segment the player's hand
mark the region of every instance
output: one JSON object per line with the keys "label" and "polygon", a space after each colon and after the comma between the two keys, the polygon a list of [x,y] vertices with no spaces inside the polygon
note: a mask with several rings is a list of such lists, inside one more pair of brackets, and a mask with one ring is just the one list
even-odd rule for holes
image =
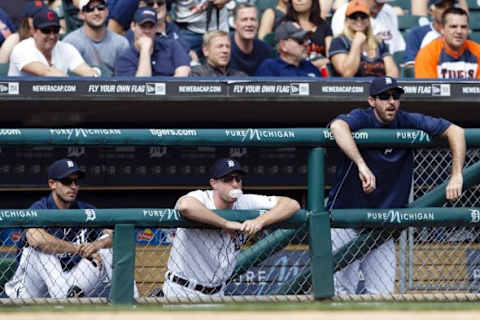
{"label": "player's hand", "polygon": [[359,176],[362,183],[362,188],[364,192],[364,193],[369,194],[375,190],[376,188],[376,177],[366,165],[360,165],[358,168],[359,172]]}
{"label": "player's hand", "polygon": [[241,231],[248,234],[248,235],[252,235],[262,230],[263,226],[262,224],[255,219],[251,220],[247,220],[242,223],[242,226]]}
{"label": "player's hand", "polygon": [[447,200],[452,201],[456,200],[460,197],[462,193],[463,183],[463,177],[461,174],[457,174],[459,175],[452,176],[449,181],[446,188],[446,196]]}
{"label": "player's hand", "polygon": [[81,245],[80,246],[79,253],[82,257],[89,258],[93,256],[99,249],[96,244],[92,242],[93,243],[85,243]]}
{"label": "player's hand", "polygon": [[227,221],[222,229],[227,233],[233,238],[236,237],[236,233],[237,231],[241,231],[242,225],[241,223],[233,221]]}

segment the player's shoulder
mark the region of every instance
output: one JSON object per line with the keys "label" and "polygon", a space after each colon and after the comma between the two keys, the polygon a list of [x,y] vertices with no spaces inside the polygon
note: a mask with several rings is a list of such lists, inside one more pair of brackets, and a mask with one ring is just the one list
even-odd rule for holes
{"label": "player's shoulder", "polygon": [[94,209],[97,208],[93,205],[89,203],[83,201],[77,200],[76,203],[79,209]]}
{"label": "player's shoulder", "polygon": [[34,202],[29,208],[32,209],[48,209],[48,197],[42,197],[42,198]]}

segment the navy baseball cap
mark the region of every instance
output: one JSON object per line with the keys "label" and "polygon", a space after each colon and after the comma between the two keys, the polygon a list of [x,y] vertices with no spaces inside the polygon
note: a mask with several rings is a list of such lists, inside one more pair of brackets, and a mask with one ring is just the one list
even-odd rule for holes
{"label": "navy baseball cap", "polygon": [[48,7],[42,2],[44,1],[36,0],[34,1],[30,1],[25,4],[23,11],[23,17],[34,17],[36,13],[43,9],[45,9]]}
{"label": "navy baseball cap", "polygon": [[140,25],[146,22],[151,22],[155,24],[157,24],[157,14],[155,10],[151,7],[143,7],[138,9],[135,13],[134,18],[135,23]]}
{"label": "navy baseball cap", "polygon": [[400,86],[399,86],[395,78],[389,77],[390,76],[386,76],[382,77],[378,77],[373,80],[370,85],[369,90],[369,95],[373,97],[378,95],[383,92],[393,89],[400,91],[403,95],[404,91]]}
{"label": "navy baseball cap", "polygon": [[429,0],[428,4],[429,8],[431,5],[435,5],[439,4],[443,2],[453,2],[454,4],[457,3],[457,0]]}
{"label": "navy baseball cap", "polygon": [[296,39],[301,41],[305,39],[306,36],[309,32],[300,27],[296,22],[289,21],[285,22],[284,22],[277,27],[276,26],[275,33],[275,38],[277,42],[282,40],[286,40],[291,38]]}
{"label": "navy baseball cap", "polygon": [[48,179],[59,180],[66,178],[70,175],[75,173],[81,178],[85,177],[85,171],[81,170],[77,163],[69,159],[65,158],[56,161],[48,167]]}
{"label": "navy baseball cap", "polygon": [[54,11],[47,8],[43,8],[35,14],[33,21],[33,25],[35,29],[41,29],[51,27],[60,27],[60,24],[58,16]]}
{"label": "navy baseball cap", "polygon": [[245,176],[246,172],[242,167],[241,167],[239,162],[236,160],[229,158],[222,158],[215,161],[215,162],[210,168],[210,177],[214,179],[218,179],[223,177],[233,172],[237,172]]}

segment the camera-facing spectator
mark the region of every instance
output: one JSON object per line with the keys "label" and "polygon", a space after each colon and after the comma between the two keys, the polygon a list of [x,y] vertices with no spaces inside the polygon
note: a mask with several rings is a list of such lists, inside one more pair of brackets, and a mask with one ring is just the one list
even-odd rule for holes
{"label": "camera-facing spectator", "polygon": [[[405,41],[399,30],[397,16],[392,6],[387,3],[395,0],[365,0],[368,8],[369,8],[372,32],[379,40],[383,40],[388,45],[390,53],[392,54],[396,52],[405,50]],[[333,16],[331,25],[334,37],[340,35],[343,31],[344,27],[347,23],[345,20],[345,13],[350,3],[354,2],[356,0],[353,0],[349,3],[345,3],[336,10]]]}
{"label": "camera-facing spectator", "polygon": [[291,77],[322,77],[320,72],[311,62],[306,60],[307,55],[306,50],[308,43],[308,32],[303,29],[295,22],[287,21],[278,26],[275,32],[279,56],[275,58],[271,58],[264,61],[259,67],[256,73],[256,76]]}
{"label": "camera-facing spectator", "polygon": [[129,48],[129,44],[126,38],[115,33],[107,29],[106,22],[108,15],[108,9],[104,0],[80,0],[80,16],[84,21],[83,27],[71,32],[63,41],[69,43],[75,47],[80,52],[86,63],[92,66],[98,66],[107,69],[113,74],[114,72],[114,64],[117,58],[121,53]]}
{"label": "camera-facing spectator", "polygon": [[231,67],[238,70],[242,71],[251,76],[254,75],[258,67],[264,60],[273,57],[273,50],[264,42],[256,38],[257,29],[258,27],[258,11],[254,4],[247,3],[243,3],[236,6],[234,12],[234,21],[235,31],[231,39],[232,48],[231,51]]}
{"label": "camera-facing spectator", "polygon": [[206,33],[203,38],[203,51],[206,61],[204,65],[192,67],[191,76],[202,76],[206,77],[211,76],[247,76],[244,72],[233,69],[230,67],[231,49],[231,42],[228,33],[220,30],[214,30]]}
{"label": "camera-facing spectator", "polygon": [[11,56],[8,76],[25,76],[29,75],[40,76],[55,76],[62,77],[66,76],[69,71],[80,76],[99,76],[99,72],[91,68],[83,59],[78,50],[70,44],[59,41],[59,37],[60,25],[58,16],[55,12],[49,9],[42,9],[34,16],[33,23],[33,33],[31,37],[20,42],[13,50]]}
{"label": "camera-facing spectator", "polygon": [[177,41],[162,37],[156,37],[157,26],[157,13],[153,8],[149,7],[138,8],[131,26],[134,33],[134,43],[125,51],[120,55],[115,63],[115,75],[120,76],[134,76],[139,77],[166,76],[185,77],[189,75],[190,71],[190,59],[185,50]]}
{"label": "camera-facing spectator", "polygon": [[370,17],[370,9],[366,1],[362,0],[355,0],[350,2],[345,13],[346,15],[345,26],[343,34],[333,39],[329,53],[334,69],[340,76],[345,77],[389,76],[394,77],[398,77],[398,69],[388,49],[388,47],[383,41],[379,41],[373,34]]}
{"label": "camera-facing spectator", "polygon": [[470,78],[480,78],[479,66],[480,56],[480,44],[467,39],[469,32],[469,19],[468,14],[464,9],[454,7],[446,10],[442,16],[442,24],[441,29],[442,37],[431,42],[419,51],[415,60],[415,78],[465,79]]}

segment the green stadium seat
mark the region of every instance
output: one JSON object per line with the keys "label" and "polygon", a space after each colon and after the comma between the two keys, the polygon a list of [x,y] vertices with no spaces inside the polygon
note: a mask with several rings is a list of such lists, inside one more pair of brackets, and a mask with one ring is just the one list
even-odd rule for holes
{"label": "green stadium seat", "polygon": [[277,1],[278,0],[257,0],[255,3],[256,6],[258,10],[258,14],[259,18],[260,18],[265,10],[269,8],[272,8],[276,7]]}
{"label": "green stadium seat", "polygon": [[403,15],[402,16],[398,16],[399,30],[401,31],[405,31],[413,27],[415,27],[419,25],[418,23],[419,19],[423,17],[423,16]]}
{"label": "green stadium seat", "polygon": [[393,58],[398,68],[400,68],[400,66],[403,62],[404,51],[398,51],[393,54]]}
{"label": "green stadium seat", "polygon": [[467,3],[469,10],[480,10],[480,4],[478,0],[467,0]]}
{"label": "green stadium seat", "polygon": [[271,48],[275,49],[277,43],[275,37],[275,33],[273,32],[266,34],[263,40],[266,44],[268,44]]}
{"label": "green stadium seat", "polygon": [[478,43],[480,43],[480,32],[478,31],[476,32],[472,32],[469,36],[470,40],[472,40]]}
{"label": "green stadium seat", "polygon": [[0,63],[0,76],[7,76],[8,74],[9,67],[9,63]]}
{"label": "green stadium seat", "polygon": [[397,0],[393,3],[390,4],[393,6],[397,6],[405,10],[406,10],[410,11],[411,5],[411,0]]}
{"label": "green stadium seat", "polygon": [[400,69],[400,77],[407,78],[414,78],[414,68],[412,67],[408,68],[402,67]]}
{"label": "green stadium seat", "polygon": [[471,11],[470,13],[469,22],[470,28],[474,31],[480,31],[480,11]]}

